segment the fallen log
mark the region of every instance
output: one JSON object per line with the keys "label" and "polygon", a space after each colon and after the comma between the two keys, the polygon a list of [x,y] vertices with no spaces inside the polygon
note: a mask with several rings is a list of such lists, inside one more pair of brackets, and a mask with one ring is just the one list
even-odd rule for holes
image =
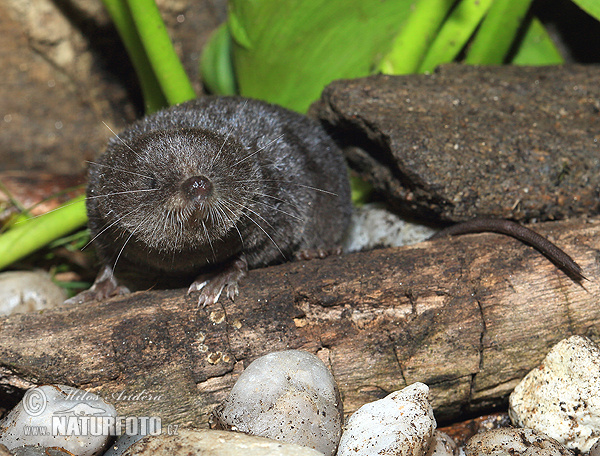
{"label": "fallen log", "polygon": [[576,333],[598,340],[600,317],[597,257],[600,246],[600,221],[574,220],[536,225],[535,229],[563,248],[580,264],[589,281],[575,282],[535,250],[503,235],[483,234],[426,242],[402,248],[386,249],[288,264],[251,271],[234,303],[226,299],[205,308],[198,308],[195,296],[187,296],[184,290],[153,290],[114,298],[104,302],[68,307],[31,314],[14,315],[0,319],[0,382],[5,391],[48,383],[68,384],[96,392],[115,404],[120,415],[161,416],[164,423],[193,424],[206,428],[209,413],[225,396],[244,366],[260,355],[277,350],[299,348],[318,354],[330,367],[340,387],[346,412],[419,380],[428,384],[438,420],[456,418],[462,412],[479,412],[505,404],[508,395],[519,380],[542,360],[551,346],[563,338]]}

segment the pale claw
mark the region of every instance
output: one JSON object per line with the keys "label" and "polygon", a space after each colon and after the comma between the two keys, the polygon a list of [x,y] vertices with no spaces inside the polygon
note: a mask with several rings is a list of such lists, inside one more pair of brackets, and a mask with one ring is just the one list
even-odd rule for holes
{"label": "pale claw", "polygon": [[195,291],[200,291],[198,305],[204,307],[210,304],[215,304],[219,299],[225,287],[227,297],[233,301],[235,297],[239,294],[238,281],[246,275],[248,266],[244,256],[241,256],[233,260],[222,269],[207,280],[206,274],[200,276],[197,280],[192,283],[188,289],[188,294]]}
{"label": "pale claw", "polygon": [[65,305],[79,304],[92,301],[102,301],[114,296],[127,294],[131,292],[127,287],[119,285],[114,276],[112,269],[108,266],[103,266],[90,289],[84,291],[71,298],[64,301]]}

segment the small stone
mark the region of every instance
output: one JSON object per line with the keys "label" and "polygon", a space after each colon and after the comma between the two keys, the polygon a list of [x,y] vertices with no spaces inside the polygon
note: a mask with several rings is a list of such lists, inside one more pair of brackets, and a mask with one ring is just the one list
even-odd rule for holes
{"label": "small stone", "polygon": [[109,448],[102,456],[122,456],[125,451],[135,443],[145,437],[144,435],[123,435],[118,438]]}
{"label": "small stone", "polygon": [[116,416],[115,408],[96,395],[76,388],[62,385],[46,385],[28,390],[23,398],[0,422],[0,442],[10,450],[27,446],[50,447],[68,451],[79,456],[93,456],[101,454],[111,436],[103,431],[107,419],[113,421]]}
{"label": "small stone", "polygon": [[348,231],[344,241],[344,252],[353,252],[381,247],[395,247],[413,244],[426,240],[437,231],[427,226],[407,221],[394,214],[381,205],[373,203],[354,209]]}
{"label": "small stone", "polygon": [[327,456],[334,455],[340,437],[343,415],[343,408],[336,382],[331,373],[320,359],[311,353],[298,350],[286,350],[265,355],[252,362],[240,376],[227,398],[213,413],[213,417],[219,427],[314,448]]}
{"label": "small stone", "polygon": [[180,429],[176,435],[161,434],[154,436],[147,436],[130,447],[122,456],[152,456],[166,454],[170,455],[235,456],[323,456],[323,454],[315,450],[301,446],[265,438],[247,435],[242,433],[214,430]]}
{"label": "small stone", "polygon": [[572,452],[555,440],[535,430],[522,428],[518,429],[512,428],[505,428],[485,432],[474,435],[464,446],[464,452],[466,456],[516,456],[520,455],[531,456],[575,456]]}
{"label": "small stone", "polygon": [[48,274],[42,271],[8,271],[0,274],[0,315],[29,312],[56,307],[62,304],[66,298],[66,292],[53,282]]}
{"label": "small stone", "polygon": [[401,390],[393,393],[380,400],[363,405],[348,420],[341,438],[337,456],[375,456],[385,454],[401,456],[418,456],[425,455],[432,444],[436,423],[431,406],[428,401],[427,397],[429,390],[428,386],[422,383],[415,383]]}
{"label": "small stone", "polygon": [[516,387],[509,399],[509,414],[513,423],[517,426],[531,428],[544,433],[562,443],[568,448],[587,453],[600,437],[600,348],[586,337],[572,336],[554,346],[539,367],[531,371]]}
{"label": "small stone", "polygon": [[590,450],[589,455],[590,456],[600,456],[600,440],[597,440]]}
{"label": "small stone", "polygon": [[427,456],[456,456],[458,453],[458,448],[455,442],[450,436],[443,432],[436,430],[434,433],[434,439],[428,451]]}

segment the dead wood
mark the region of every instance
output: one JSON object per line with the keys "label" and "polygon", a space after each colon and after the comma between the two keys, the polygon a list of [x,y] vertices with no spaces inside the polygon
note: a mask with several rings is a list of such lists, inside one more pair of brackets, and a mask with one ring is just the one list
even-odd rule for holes
{"label": "dead wood", "polygon": [[299,348],[316,353],[331,367],[342,392],[346,412],[416,381],[423,381],[431,387],[431,395],[438,419],[456,417],[461,411],[477,411],[503,404],[515,384],[540,362],[553,344],[574,333],[598,339],[600,316],[597,253],[600,248],[600,221],[576,221],[535,225],[537,231],[548,236],[577,260],[590,280],[577,284],[533,249],[505,236],[484,234],[427,242],[405,248],[387,249],[278,266],[251,271],[235,302],[226,300],[203,309],[183,289],[141,292],[99,303],[6,317],[0,320],[0,380],[6,389],[48,383],[68,384],[99,393],[115,404],[120,415],[161,416],[164,422],[191,423],[206,427],[208,413],[222,400],[245,365],[258,356],[276,350]]}

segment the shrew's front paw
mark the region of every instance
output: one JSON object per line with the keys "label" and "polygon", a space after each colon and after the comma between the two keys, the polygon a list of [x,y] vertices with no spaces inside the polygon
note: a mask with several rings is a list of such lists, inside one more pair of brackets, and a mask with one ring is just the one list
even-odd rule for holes
{"label": "shrew's front paw", "polygon": [[188,290],[188,294],[198,291],[200,291],[198,305],[204,307],[208,305],[216,303],[225,289],[226,295],[233,301],[235,297],[239,294],[238,285],[239,281],[247,274],[248,268],[247,262],[244,256],[240,256],[226,264],[222,269],[214,273],[200,275],[190,286]]}

